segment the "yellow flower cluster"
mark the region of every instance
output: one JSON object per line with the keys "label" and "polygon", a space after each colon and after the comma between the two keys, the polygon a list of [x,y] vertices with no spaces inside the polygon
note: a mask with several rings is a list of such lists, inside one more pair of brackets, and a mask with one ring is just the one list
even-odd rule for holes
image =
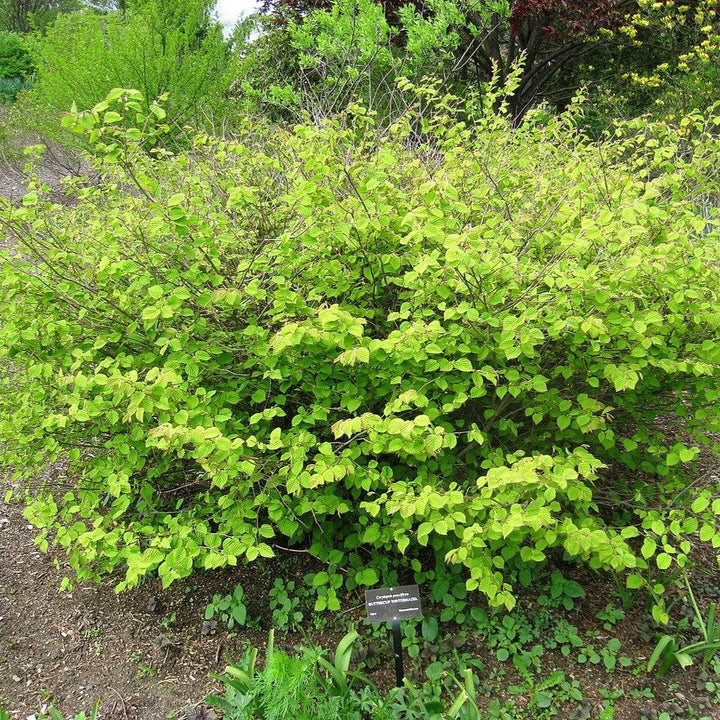
{"label": "yellow flower cluster", "polygon": [[663,86],[664,80],[659,75],[655,74],[641,75],[635,72],[626,73],[623,77],[640,87],[651,88],[658,88]]}

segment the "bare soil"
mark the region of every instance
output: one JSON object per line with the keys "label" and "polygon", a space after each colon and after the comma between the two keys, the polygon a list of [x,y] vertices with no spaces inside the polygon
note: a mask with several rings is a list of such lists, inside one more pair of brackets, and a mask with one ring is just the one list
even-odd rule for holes
{"label": "bare soil", "polygon": [[[147,612],[148,600],[155,589],[149,585],[119,598],[109,586],[83,586],[70,593],[61,593],[58,588],[64,573],[36,549],[33,542],[34,532],[24,519],[17,503],[0,505],[0,705],[15,718],[25,718],[47,707],[50,701],[68,715],[91,708],[93,702],[99,699],[106,718],[148,719],[165,718],[169,711],[195,705],[210,688],[208,672],[221,667],[216,661],[218,640],[188,634],[185,638],[161,625],[162,617]],[[181,612],[191,613],[195,608],[185,601]]]}

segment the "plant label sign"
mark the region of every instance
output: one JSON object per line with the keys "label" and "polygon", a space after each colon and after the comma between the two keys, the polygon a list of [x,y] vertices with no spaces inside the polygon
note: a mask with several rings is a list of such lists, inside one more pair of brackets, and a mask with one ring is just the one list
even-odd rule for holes
{"label": "plant label sign", "polygon": [[398,621],[406,619],[422,617],[422,612],[418,585],[403,586],[377,589],[365,590],[365,598],[367,617],[370,622],[377,622]]}

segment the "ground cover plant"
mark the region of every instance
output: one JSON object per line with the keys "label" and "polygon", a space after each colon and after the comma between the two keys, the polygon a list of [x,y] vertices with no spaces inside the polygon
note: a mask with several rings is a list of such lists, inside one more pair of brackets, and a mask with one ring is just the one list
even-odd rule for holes
{"label": "ground cover plant", "polygon": [[[337,590],[413,578],[420,582],[457,574],[494,606],[514,607],[514,584],[528,584],[552,554],[626,575],[629,588],[647,587],[656,598],[655,617],[664,620],[662,576],[685,566],[694,543],[720,543],[716,522],[720,504],[713,481],[691,478],[692,461],[718,428],[718,332],[717,118],[691,115],[680,127],[639,124],[620,127],[613,141],[595,145],[574,134],[572,114],[513,127],[491,111],[471,120],[430,87],[417,89],[420,104],[380,138],[372,135],[372,118],[359,106],[341,120],[282,131],[253,128],[234,142],[198,135],[188,153],[152,149],[167,129],[162,106],[147,107],[139,92],[117,90],[91,112],[72,115],[66,123],[95,143],[99,180],[67,185],[73,203],[61,208],[34,182],[20,207],[5,206],[0,223],[15,243],[2,264],[0,357],[5,365],[0,438],[18,473],[30,478],[37,463],[67,455],[77,481],[69,488],[42,487],[30,500],[26,516],[41,530],[41,548],[51,541],[66,549],[80,579],[120,572],[118,590],[156,572],[166,585],[193,572],[274,555],[273,544],[305,547],[328,565],[313,583],[326,591],[317,608],[338,609]],[[487,111],[502,98],[487,98]]]}
{"label": "ground cover plant", "polygon": [[[585,720],[596,717],[609,720],[617,716],[676,720],[710,718],[720,699],[714,679],[720,667],[716,660],[698,677],[687,697],[673,680],[665,693],[643,673],[643,662],[631,656],[633,642],[618,625],[625,613],[611,605],[596,614],[597,620],[607,616],[608,608],[614,608],[615,621],[605,624],[605,633],[594,629],[583,631],[553,610],[541,609],[535,613],[518,610],[504,614],[489,614],[474,605],[471,619],[464,621],[458,634],[447,626],[430,628],[424,620],[422,633],[415,642],[423,646],[422,659],[413,660],[410,675],[402,688],[382,688],[366,673],[372,666],[367,648],[382,646],[386,628],[352,630],[340,639],[333,657],[319,647],[305,644],[290,651],[276,649],[273,631],[261,664],[256,648],[249,646],[216,678],[224,684],[225,696],[212,695],[205,700],[221,710],[225,718],[324,717],[329,713],[338,718],[410,718],[484,720],[548,719],[558,717]],[[492,663],[485,652],[482,661],[464,648],[475,637],[496,648],[497,662]],[[596,668],[592,683],[587,686],[585,674],[593,675],[591,668]],[[408,623],[405,635],[414,628]]]}

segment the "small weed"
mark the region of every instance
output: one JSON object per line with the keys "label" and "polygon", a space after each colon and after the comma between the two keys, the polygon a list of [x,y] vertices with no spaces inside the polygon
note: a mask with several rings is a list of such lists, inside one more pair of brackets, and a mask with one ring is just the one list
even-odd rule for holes
{"label": "small weed", "polygon": [[335,565],[331,561],[328,567],[328,571],[323,571],[316,573],[310,573],[304,576],[305,583],[316,596],[314,607],[315,612],[320,612],[326,610],[336,611],[340,610],[340,603],[336,592],[343,586],[343,577],[339,572],[335,572]]}
{"label": "small weed", "polygon": [[559,706],[568,699],[582,700],[582,695],[577,682],[567,681],[564,672],[557,671],[540,680],[536,680],[527,674],[525,683],[520,686],[510,686],[507,691],[512,694],[529,696],[528,708],[533,711],[536,717],[551,717],[557,714]]}
{"label": "small weed", "polygon": [[[416,658],[420,655],[422,643],[423,641],[422,634],[418,634],[418,627],[419,623],[417,621],[413,622],[405,622],[403,629],[402,647],[405,649],[410,658]],[[391,626],[388,623],[388,628]]]}
{"label": "small weed", "polygon": [[612,630],[616,623],[625,618],[625,613],[623,610],[616,608],[610,603],[606,605],[605,609],[598,612],[596,617],[603,622],[603,628],[608,631]]}
{"label": "small weed", "polygon": [[446,622],[453,620],[459,624],[463,624],[466,620],[467,614],[467,590],[464,582],[458,581],[451,584],[450,578],[437,582],[434,586],[431,592],[431,599],[438,603],[442,603],[443,607],[440,613],[440,622]]}
{"label": "small weed", "polygon": [[165,616],[161,619],[160,624],[163,628],[168,629],[176,622],[177,618],[176,613],[173,612]]}
{"label": "small weed", "polygon": [[273,625],[276,629],[285,631],[296,629],[303,618],[303,612],[299,609],[300,603],[300,597],[294,595],[296,588],[295,581],[284,582],[278,578],[270,590],[270,608],[272,612],[272,619]]}
{"label": "small weed", "polygon": [[[56,709],[52,707],[48,710],[48,716],[43,715],[37,720],[96,720],[98,717],[98,702],[96,701],[89,716],[84,712],[72,716],[67,718]],[[0,714],[0,720],[4,720],[2,714]]]}
{"label": "small weed", "polygon": [[578,648],[583,646],[583,642],[575,626],[561,618],[555,622],[551,636],[546,639],[546,645],[550,650],[559,647],[562,655],[566,657],[570,655],[574,649]]}
{"label": "small weed", "polygon": [[158,673],[156,669],[146,664],[140,654],[136,652],[131,655],[130,660],[137,666],[137,678],[143,678],[151,677]]}
{"label": "small weed", "polygon": [[623,689],[608,690],[600,688],[598,691],[599,694],[604,700],[602,709],[598,716],[598,720],[614,720],[615,714],[615,701],[624,695]]}
{"label": "small weed", "polygon": [[[204,618],[206,622],[212,621],[215,617],[219,617],[227,626],[231,631],[236,625],[240,627],[257,625],[258,621],[248,618],[245,591],[239,583],[235,588],[232,594],[224,596],[217,594],[214,595],[211,602],[205,607]],[[173,614],[172,618],[175,619]]]}
{"label": "small weed", "polygon": [[[495,655],[502,663],[512,657],[523,654],[527,646],[539,639],[539,634],[524,614],[520,613],[505,614],[499,624],[495,623],[489,633],[487,641],[489,647],[496,648]],[[534,656],[538,653],[533,651]]]}
{"label": "small weed", "polygon": [[607,671],[609,672],[614,670],[617,664],[617,654],[621,647],[621,642],[616,638],[611,638],[608,642],[605,648],[601,649],[600,653],[604,665]]}
{"label": "small weed", "polygon": [[585,597],[585,592],[581,585],[575,581],[566,579],[560,571],[556,570],[551,574],[548,592],[541,594],[538,598],[539,604],[548,607],[563,607],[567,610],[572,610],[576,604],[576,600]]}
{"label": "small weed", "polygon": [[596,651],[595,647],[592,643],[588,643],[581,648],[576,659],[580,664],[584,664],[588,663],[593,664],[599,664],[602,659],[601,655]]}

